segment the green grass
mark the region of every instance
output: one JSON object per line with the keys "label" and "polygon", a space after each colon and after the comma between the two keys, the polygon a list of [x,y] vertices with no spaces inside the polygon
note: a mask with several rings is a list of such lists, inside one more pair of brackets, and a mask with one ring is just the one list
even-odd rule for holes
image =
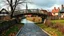
{"label": "green grass", "polygon": [[[13,26],[10,28],[8,28],[10,29],[6,31],[5,36],[7,36],[11,33],[17,32],[16,33],[20,30],[19,29],[18,25],[15,25]],[[19,24],[19,27],[21,25],[22,26],[25,24]]]}
{"label": "green grass", "polygon": [[62,25],[64,25],[64,20],[52,20],[50,21],[54,24],[58,23]]}
{"label": "green grass", "polygon": [[35,24],[38,26],[43,29],[47,27],[48,26],[46,26],[43,24]]}
{"label": "green grass", "polygon": [[11,28],[6,32],[6,36],[10,35],[9,34],[14,32],[18,32],[19,30],[17,26],[14,26]]}
{"label": "green grass", "polygon": [[1,23],[0,25],[1,27]]}
{"label": "green grass", "polygon": [[59,23],[64,23],[64,20],[51,20],[52,23],[61,22]]}
{"label": "green grass", "polygon": [[35,24],[38,26],[43,29],[49,33],[54,31],[58,36],[64,36],[61,32],[56,29],[54,29],[50,27],[48,27],[43,24]]}
{"label": "green grass", "polygon": [[56,36],[64,36],[61,32],[56,29],[55,29],[48,27],[49,28],[45,28],[43,29],[50,33],[51,32],[55,33],[56,34],[58,35]]}

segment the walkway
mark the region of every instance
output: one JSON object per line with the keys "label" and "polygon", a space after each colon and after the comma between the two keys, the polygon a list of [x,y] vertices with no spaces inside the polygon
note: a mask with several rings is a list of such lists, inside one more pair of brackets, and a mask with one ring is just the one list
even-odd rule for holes
{"label": "walkway", "polygon": [[46,34],[46,33],[41,30],[43,29],[40,29],[36,24],[35,26],[34,22],[29,21],[25,19],[24,19],[20,22],[24,23],[24,25],[20,30],[16,36],[48,36],[48,34]]}

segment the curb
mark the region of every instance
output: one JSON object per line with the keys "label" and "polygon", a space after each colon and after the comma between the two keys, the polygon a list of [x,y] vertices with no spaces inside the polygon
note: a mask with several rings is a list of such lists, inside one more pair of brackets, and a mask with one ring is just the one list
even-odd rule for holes
{"label": "curb", "polygon": [[50,36],[52,35],[50,34],[41,28],[43,32],[44,32]]}
{"label": "curb", "polygon": [[18,36],[18,35],[22,28],[21,28],[16,35],[17,36]]}

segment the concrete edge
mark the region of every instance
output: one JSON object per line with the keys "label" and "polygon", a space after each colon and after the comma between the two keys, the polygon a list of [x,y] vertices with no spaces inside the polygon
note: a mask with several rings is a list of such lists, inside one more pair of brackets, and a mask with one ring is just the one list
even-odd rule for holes
{"label": "concrete edge", "polygon": [[17,32],[16,36],[18,36],[18,35],[22,28]]}
{"label": "concrete edge", "polygon": [[50,36],[52,35],[50,34],[41,28],[43,32],[44,32]]}

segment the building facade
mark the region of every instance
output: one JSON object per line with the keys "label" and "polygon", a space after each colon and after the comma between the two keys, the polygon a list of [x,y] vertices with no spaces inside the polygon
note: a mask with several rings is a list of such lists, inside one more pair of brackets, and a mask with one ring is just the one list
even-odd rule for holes
{"label": "building facade", "polygon": [[59,6],[57,9],[55,6],[53,10],[52,8],[52,13],[53,19],[59,19],[59,14],[60,10]]}
{"label": "building facade", "polygon": [[64,5],[62,5],[62,8],[60,12],[60,18],[64,18]]}
{"label": "building facade", "polygon": [[0,20],[9,20],[10,18],[9,13],[6,9],[2,9],[0,12]]}
{"label": "building facade", "polygon": [[53,10],[52,8],[52,15],[54,16],[58,16],[59,14],[60,8],[58,7],[57,9],[55,6]]}

